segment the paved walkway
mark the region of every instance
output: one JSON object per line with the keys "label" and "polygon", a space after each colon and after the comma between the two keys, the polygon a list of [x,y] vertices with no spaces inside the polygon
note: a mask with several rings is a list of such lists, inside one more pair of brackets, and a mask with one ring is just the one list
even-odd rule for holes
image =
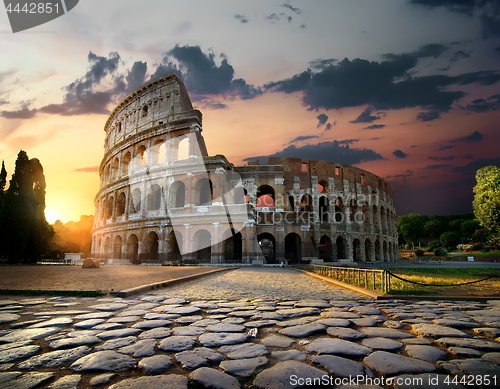
{"label": "paved walkway", "polygon": [[0,300],[0,388],[10,388],[184,388],[192,387],[207,388],[295,388],[310,384],[322,384],[334,388],[466,388],[461,382],[474,383],[481,387],[500,387],[500,300],[483,303],[469,302],[410,302],[397,300],[380,302],[288,269],[276,268],[242,268],[125,299],[105,298],[12,298]]}

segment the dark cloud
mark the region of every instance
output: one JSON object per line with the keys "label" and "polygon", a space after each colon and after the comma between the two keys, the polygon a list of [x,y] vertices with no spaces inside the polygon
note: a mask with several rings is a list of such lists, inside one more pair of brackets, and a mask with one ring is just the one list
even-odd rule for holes
{"label": "dark cloud", "polygon": [[472,159],[472,155],[469,155],[461,157],[463,159],[468,159],[468,160]]}
{"label": "dark cloud", "polygon": [[496,53],[500,53],[500,46],[494,49],[494,50]]}
{"label": "dark cloud", "polygon": [[330,65],[331,65],[338,61],[335,59],[315,59],[317,60],[310,61],[309,64],[310,67],[315,70],[321,70]]}
{"label": "dark cloud", "polygon": [[[45,106],[37,110],[36,109],[30,110],[25,107],[18,111],[10,112],[2,111],[1,116],[8,118],[30,118],[39,112],[43,113],[65,115],[98,114],[108,114],[107,105],[118,95],[128,90],[127,80],[134,82],[136,77],[138,77],[141,70],[140,66],[130,71],[126,77],[116,75],[117,68],[121,61],[119,54],[115,52],[110,53],[108,58],[89,52],[88,59],[90,65],[89,69],[84,76],[76,80],[64,88],[65,92],[63,103]],[[111,75],[112,85],[104,90],[97,90],[104,78]]]}
{"label": "dark cloud", "polygon": [[366,129],[378,129],[383,128],[387,125],[383,124],[375,124],[371,125],[363,128]]}
{"label": "dark cloud", "polygon": [[470,163],[467,165],[453,168],[453,172],[461,173],[464,176],[471,175],[475,175],[476,171],[481,168],[492,165],[496,166],[500,166],[500,156],[495,158],[483,159],[479,159]]}
{"label": "dark cloud", "polygon": [[281,6],[287,8],[296,14],[301,14],[301,10],[299,8],[295,8],[288,4],[284,4]]}
{"label": "dark cloud", "polygon": [[145,62],[138,61],[133,64],[132,68],[128,72],[126,78],[126,93],[128,94],[141,86],[145,83],[145,78],[147,70],[147,63]]}
{"label": "dark cloud", "polygon": [[462,58],[469,58],[470,56],[470,52],[465,52],[461,50],[454,52],[451,59],[450,60],[451,62],[455,62]]}
{"label": "dark cloud", "polygon": [[435,151],[443,151],[448,150],[452,148],[456,147],[456,145],[444,145],[446,146],[441,146]]}
{"label": "dark cloud", "polygon": [[473,101],[466,106],[466,109],[473,112],[480,113],[491,111],[495,111],[500,109],[500,94],[490,96],[487,100],[481,99],[477,99]]}
{"label": "dark cloud", "polygon": [[[476,0],[410,0],[409,3],[419,5],[429,8],[435,8],[442,7],[446,8],[451,11],[465,14],[472,15],[474,9],[478,3]],[[488,2],[490,0],[480,0],[480,3]]]}
{"label": "dark cloud", "polygon": [[361,139],[344,139],[346,140],[342,140],[338,141],[338,144],[342,145],[353,144],[355,142],[357,142]]}
{"label": "dark cloud", "polygon": [[328,118],[329,117],[325,114],[319,114],[317,117],[317,118],[319,122],[317,126],[317,128],[321,127],[322,126],[327,122]]}
{"label": "dark cloud", "polygon": [[279,16],[275,13],[272,14],[264,17],[264,19],[271,22],[272,23],[273,23],[278,20],[279,20]]}
{"label": "dark cloud", "polygon": [[[174,48],[166,53],[163,60],[163,68],[160,73],[164,73],[166,70],[175,71],[182,76],[181,78],[185,84],[189,92],[196,94],[203,94],[214,95],[219,94],[223,95],[238,96],[243,99],[251,99],[263,93],[260,89],[248,84],[242,78],[234,79],[234,68],[229,64],[227,59],[223,58],[219,66],[214,61],[215,55],[213,52],[203,53],[199,46],[182,46],[176,45]],[[174,62],[178,62],[178,67]]]}
{"label": "dark cloud", "polygon": [[446,90],[447,87],[473,84],[492,85],[500,81],[500,76],[497,71],[482,71],[454,76],[438,75],[417,77],[411,70],[418,64],[418,59],[427,56],[436,56],[445,49],[443,45],[425,45],[414,53],[397,55],[391,54],[386,55],[387,60],[382,62],[369,61],[361,59],[355,59],[351,61],[346,58],[338,63],[328,65],[316,72],[311,69],[306,70],[287,79],[267,83],[263,88],[276,92],[291,93],[301,91],[304,104],[311,110],[326,109],[337,109],[364,105],[368,105],[372,109],[381,110],[411,108],[419,107],[427,111],[420,114],[419,119],[429,121],[438,118],[438,113],[447,112],[452,109],[452,105],[466,95],[465,91],[455,90]]}
{"label": "dark cloud", "polygon": [[413,53],[417,58],[425,58],[430,57],[437,58],[445,51],[449,49],[447,47],[440,44],[426,44],[428,45],[421,46],[418,50]]}
{"label": "dark cloud", "polygon": [[307,140],[312,139],[318,138],[318,136],[314,135],[307,135],[305,136],[299,136],[290,141],[289,144],[297,143],[298,142]]}
{"label": "dark cloud", "polygon": [[370,123],[376,120],[380,119],[380,116],[376,116],[372,115],[371,114],[374,108],[368,107],[354,120],[349,122],[352,123]]}
{"label": "dark cloud", "polygon": [[433,165],[429,165],[422,169],[427,170],[433,170],[445,168],[452,166],[453,165],[447,164],[437,164]]}
{"label": "dark cloud", "polygon": [[398,158],[403,159],[407,157],[409,155],[400,150],[395,150],[392,154]]}
{"label": "dark cloud", "polygon": [[447,161],[452,160],[456,157],[454,156],[442,157],[437,157],[429,156],[428,158],[434,161]]}
{"label": "dark cloud", "polygon": [[[327,131],[331,129],[332,125],[331,123],[327,123],[325,127],[325,131]],[[335,121],[334,123],[336,123]]]}
{"label": "dark cloud", "polygon": [[[483,13],[479,16],[480,28],[483,38],[487,38],[491,36],[495,36],[496,37],[500,36],[500,16],[498,12],[496,15],[486,14],[488,13]],[[500,6],[498,6],[499,11],[500,10]]]}
{"label": "dark cloud", "polygon": [[80,172],[91,173],[98,172],[99,170],[99,166],[93,166],[89,167],[85,167],[79,168],[72,170],[75,172]]}
{"label": "dark cloud", "polygon": [[430,121],[434,120],[440,117],[440,113],[438,110],[434,109],[435,110],[430,110],[426,112],[422,112],[417,115],[417,120],[424,121],[422,122]]}
{"label": "dark cloud", "polygon": [[242,15],[237,15],[239,14],[235,15],[234,14],[234,18],[238,20],[242,23],[248,23],[248,18]]}
{"label": "dark cloud", "polygon": [[226,109],[227,107],[227,105],[223,103],[219,102],[209,99],[203,99],[199,101],[201,101],[204,109],[210,109],[214,110],[219,109]]}
{"label": "dark cloud", "polygon": [[244,159],[244,161],[257,160],[258,159],[266,162],[268,157],[295,157],[316,160],[320,160],[343,163],[344,164],[353,165],[365,162],[383,159],[381,155],[370,149],[351,149],[349,145],[341,146],[338,141],[325,142],[314,145],[307,145],[300,147],[293,145],[287,147],[281,151],[268,156],[254,157]]}
{"label": "dark cloud", "polygon": [[458,138],[452,141],[453,142],[466,142],[471,143],[476,142],[482,140],[483,136],[482,134],[477,131],[468,136],[459,138]]}

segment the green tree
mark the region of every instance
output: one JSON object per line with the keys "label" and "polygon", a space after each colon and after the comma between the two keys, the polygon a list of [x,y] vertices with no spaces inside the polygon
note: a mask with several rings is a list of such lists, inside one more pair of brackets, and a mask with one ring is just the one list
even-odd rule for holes
{"label": "green tree", "polygon": [[437,220],[431,220],[427,222],[424,225],[425,232],[427,237],[431,239],[434,239],[440,236],[444,231],[442,222]]}
{"label": "green tree", "polygon": [[424,225],[420,214],[416,213],[398,217],[397,227],[398,233],[407,242],[411,242],[415,244],[420,239],[425,236]]}
{"label": "green tree", "polygon": [[488,232],[491,243],[496,245],[500,244],[500,168],[496,166],[487,166],[476,171],[476,179],[477,183],[473,190],[475,194],[473,204],[474,214],[481,224]]}
{"label": "green tree", "polygon": [[21,150],[18,155],[14,173],[9,183],[9,187],[4,196],[4,200],[0,212],[0,256],[6,257],[12,262],[24,261],[29,262],[36,262],[46,250],[54,231],[47,222],[44,215],[45,205],[45,179],[42,166],[38,159],[29,159],[27,153]]}
{"label": "green tree", "polygon": [[461,231],[463,236],[468,239],[473,239],[475,231],[479,229],[480,229],[480,224],[478,220],[474,219],[470,220],[466,220],[461,223],[460,228]]}
{"label": "green tree", "polygon": [[454,249],[457,245],[461,243],[461,238],[459,234],[453,231],[448,231],[444,233],[440,236],[440,240],[443,246],[444,247]]}

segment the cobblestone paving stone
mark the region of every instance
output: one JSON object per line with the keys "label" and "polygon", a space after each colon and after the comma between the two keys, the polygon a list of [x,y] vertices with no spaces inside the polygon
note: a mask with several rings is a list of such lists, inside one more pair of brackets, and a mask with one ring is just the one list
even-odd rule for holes
{"label": "cobblestone paving stone", "polygon": [[36,298],[12,297],[0,299],[0,387],[21,389],[40,388],[208,388],[301,388],[315,378],[330,388],[463,388],[472,382],[478,387],[500,387],[500,301],[494,300],[483,303],[468,301],[434,301],[376,300],[285,268],[243,268],[127,298]]}

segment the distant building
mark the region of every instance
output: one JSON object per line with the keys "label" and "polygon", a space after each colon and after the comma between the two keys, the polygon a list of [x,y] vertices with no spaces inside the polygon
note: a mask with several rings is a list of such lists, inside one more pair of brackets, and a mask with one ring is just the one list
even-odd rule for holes
{"label": "distant building", "polygon": [[95,199],[96,207],[92,240],[92,256],[113,263],[161,262],[174,260],[186,263],[316,263],[394,261],[398,254],[395,206],[391,186],[378,176],[361,169],[337,163],[293,158],[270,157],[266,166],[252,161],[246,166],[234,166],[222,155],[209,156],[202,135],[202,116],[200,111],[194,110],[184,85],[175,74],[170,74],[144,85],[125,98],[109,116],[104,129],[106,133],[104,156],[99,169],[101,185]]}

